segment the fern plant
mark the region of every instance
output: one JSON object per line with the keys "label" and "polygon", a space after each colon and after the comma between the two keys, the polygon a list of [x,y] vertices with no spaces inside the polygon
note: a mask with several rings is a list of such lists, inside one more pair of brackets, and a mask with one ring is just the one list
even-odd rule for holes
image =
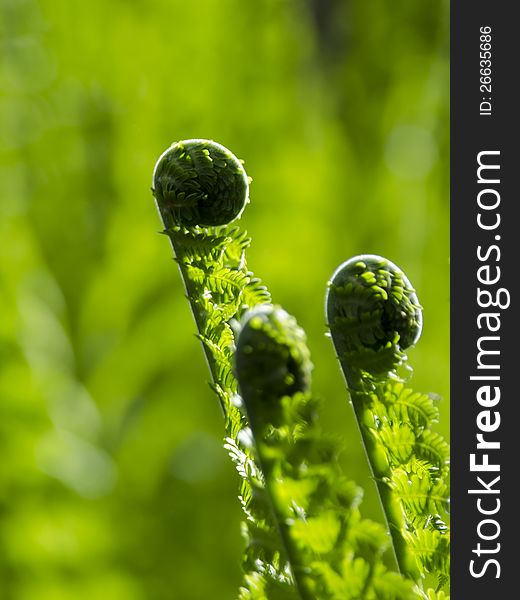
{"label": "fern plant", "polygon": [[448,504],[449,447],[445,440],[430,428],[438,419],[438,411],[431,396],[411,390],[397,371],[407,364],[405,350],[417,342],[422,331],[422,312],[416,293],[404,273],[388,259],[374,255],[363,255],[349,259],[337,269],[330,282],[326,300],[327,318],[335,348],[345,377],[357,422],[388,525],[399,570],[422,585],[426,573],[436,576],[435,588],[441,590],[449,581],[449,529],[446,523]]}
{"label": "fern plant", "polygon": [[[249,180],[241,163],[229,150],[212,141],[196,139],[175,143],[160,156],[154,171],[152,189],[164,226],[173,248],[211,375],[211,385],[219,400],[225,419],[225,445],[241,477],[239,498],[244,512],[243,532],[247,541],[244,556],[244,580],[239,594],[241,599],[405,599],[442,600],[447,574],[447,528],[441,516],[446,504],[446,447],[428,428],[438,415],[429,397],[406,390],[395,369],[406,362],[403,349],[417,340],[422,318],[416,298],[404,275],[389,262],[383,266],[392,273],[386,279],[377,269],[361,271],[361,260],[356,259],[354,269],[366,285],[363,289],[343,277],[347,271],[338,270],[328,291],[329,324],[346,375],[360,429],[386,513],[391,537],[381,525],[362,519],[359,512],[360,490],[343,476],[336,460],[337,446],[319,430],[318,405],[310,390],[311,363],[303,332],[285,311],[271,305],[268,290],[247,268],[245,254],[251,240],[234,224],[249,200]],[[400,573],[390,571],[383,565],[383,551],[392,542]],[[438,575],[437,591],[423,592],[425,572]],[[363,310],[367,299],[377,299],[383,303]],[[404,297],[407,311],[398,302]]]}
{"label": "fern plant", "polygon": [[247,543],[243,564],[245,574],[241,597],[260,597],[257,590],[290,599],[295,596],[292,575],[271,511],[264,484],[264,477],[253,452],[252,435],[243,412],[233,369],[235,334],[232,325],[238,321],[247,309],[271,301],[267,288],[248,270],[245,253],[251,239],[239,227],[227,224],[239,217],[249,200],[249,181],[242,164],[230,151],[213,141],[194,139],[175,143],[161,155],[154,169],[152,190],[165,228],[164,233],[169,237],[185,288],[211,375],[211,386],[219,400],[224,415],[226,436],[224,444],[241,476],[239,498],[244,514],[242,529]]}
{"label": "fern plant", "polygon": [[236,356],[236,372],[255,441],[257,453],[281,537],[289,558],[297,590],[302,600],[323,599],[411,600],[417,597],[413,583],[386,569],[381,556],[389,543],[383,526],[361,518],[359,508],[361,496],[359,488],[343,476],[338,464],[336,444],[321,432],[318,417],[318,405],[310,390],[311,364],[304,333],[293,318],[281,308],[262,304],[247,314],[238,338]]}

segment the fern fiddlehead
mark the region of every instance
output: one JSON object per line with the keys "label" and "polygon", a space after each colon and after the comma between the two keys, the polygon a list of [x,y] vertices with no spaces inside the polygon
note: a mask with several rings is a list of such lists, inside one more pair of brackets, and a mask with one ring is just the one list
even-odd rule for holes
{"label": "fern fiddlehead", "polygon": [[213,226],[226,225],[239,218],[249,199],[249,181],[242,163],[225,147],[215,142],[202,139],[192,139],[175,143],[160,156],[156,164],[153,175],[153,192],[166,229],[178,226]]}
{"label": "fern fiddlehead", "polygon": [[247,268],[245,252],[251,240],[238,227],[226,225],[238,218],[249,200],[249,180],[241,163],[229,150],[211,140],[193,139],[175,143],[161,155],[154,169],[152,191],[165,228],[164,232],[170,239],[211,375],[211,385],[219,400],[225,418],[226,436],[225,445],[241,477],[240,499],[245,515],[243,530],[248,544],[244,560],[245,579],[240,598],[264,598],[271,588],[288,599],[294,596],[292,577],[272,517],[261,471],[252,452],[251,437],[247,422],[240,409],[241,402],[232,368],[235,334],[230,322],[239,319],[246,309],[271,300],[267,289]]}
{"label": "fern fiddlehead", "polygon": [[237,342],[236,357],[236,370],[239,386],[256,442],[256,448],[283,541],[290,559],[297,588],[302,600],[355,600],[405,600],[418,598],[412,583],[385,569],[381,557],[388,539],[383,528],[374,522],[361,519],[359,514],[360,490],[342,476],[336,461],[336,445],[325,437],[319,427],[317,403],[310,392],[311,364],[304,333],[293,318],[282,309],[271,305],[260,305],[245,315]]}
{"label": "fern fiddlehead", "polygon": [[347,384],[356,418],[386,518],[399,571],[422,583],[421,573],[429,572],[437,577],[436,586],[439,590],[447,583],[449,576],[449,530],[443,519],[447,513],[448,499],[448,467],[449,447],[442,437],[431,430],[431,425],[439,419],[437,409],[429,395],[417,393],[406,387],[396,369],[406,364],[405,350],[417,342],[422,330],[422,313],[415,291],[402,271],[387,259],[373,255],[362,255],[348,260],[337,269],[330,281],[326,303],[327,320],[333,341]]}

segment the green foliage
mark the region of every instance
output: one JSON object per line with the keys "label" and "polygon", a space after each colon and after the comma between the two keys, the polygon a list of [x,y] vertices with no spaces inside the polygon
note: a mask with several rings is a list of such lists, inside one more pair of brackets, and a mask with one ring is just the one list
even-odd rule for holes
{"label": "green foliage", "polygon": [[[219,444],[223,429],[218,404],[209,388],[182,283],[169,259],[156,212],[147,196],[154,161],[172,140],[202,135],[223,142],[247,162],[254,182],[246,227],[255,240],[247,260],[305,328],[315,364],[313,388],[323,399],[323,428],[350,441],[358,435],[317,307],[322,303],[323,283],[341,260],[369,249],[402,264],[421,293],[427,324],[420,344],[409,353],[415,370],[414,388],[439,392],[440,432],[447,436],[449,423],[449,184],[449,3],[280,0],[202,0],[194,4],[179,0],[115,1],[2,0],[0,4],[1,72],[0,115],[0,441],[0,595],[3,600],[151,600],[233,598],[240,581],[240,505],[234,500],[236,473]],[[365,487],[363,513],[380,520],[361,445],[340,455],[347,474]]]}
{"label": "green foliage", "polygon": [[[161,171],[165,160],[169,155],[167,150],[160,158],[154,171],[155,195],[166,228],[164,232],[170,238],[192,310],[212,377],[212,387],[218,397],[225,418],[226,436],[225,445],[241,477],[239,498],[245,517],[242,528],[247,545],[244,555],[243,566],[245,574],[241,597],[262,597],[261,594],[285,594],[292,585],[292,578],[284,548],[280,541],[270,508],[270,502],[264,484],[264,475],[253,453],[249,426],[240,409],[241,403],[232,366],[235,347],[235,335],[231,323],[240,319],[244,312],[258,304],[271,301],[266,287],[247,270],[245,252],[250,242],[246,234],[236,227],[201,228],[196,220],[192,227],[170,226],[174,220],[169,208],[165,211]],[[185,183],[184,169],[188,169],[195,187],[204,185],[207,173],[191,172],[191,164],[181,163],[167,173],[168,186],[175,190]],[[215,189],[221,190],[225,199],[227,176],[223,165],[211,182]],[[230,216],[224,200],[213,205],[214,220],[220,221],[223,215],[232,220],[237,214]],[[217,147],[222,154],[232,156],[226,148],[198,139],[195,148]],[[191,147],[192,142],[180,142],[171,146],[177,154],[178,148]],[[199,216],[201,221],[207,220],[204,215],[191,211],[189,220]],[[247,176],[240,165],[245,182]],[[202,154],[208,160],[210,155]]]}
{"label": "green foliage", "polygon": [[319,425],[318,406],[310,391],[310,359],[303,331],[292,317],[280,308],[262,304],[244,317],[237,342],[236,367],[238,381],[254,436],[256,448],[282,538],[287,551],[297,588],[302,599],[345,600],[363,598],[406,600],[417,598],[412,583],[385,569],[382,563],[382,555],[388,543],[386,531],[376,523],[361,519],[359,512],[360,491],[352,482],[345,480],[338,465],[335,444],[324,435]]}
{"label": "green foliage", "polygon": [[330,282],[327,300],[327,315],[332,337],[345,377],[369,460],[392,537],[396,558],[400,571],[409,575],[421,583],[428,573],[433,574],[439,589],[449,584],[449,529],[444,520],[448,515],[449,499],[449,447],[443,437],[430,429],[438,419],[438,412],[431,397],[408,389],[395,370],[406,362],[404,350],[416,342],[421,333],[422,315],[416,294],[409,281],[396,265],[380,257],[360,256],[351,259],[339,267]]}
{"label": "green foliage", "polygon": [[[422,326],[421,307],[407,277],[392,263],[378,256],[354,257],[337,270],[329,287],[327,310],[335,344],[350,388],[354,408],[384,507],[399,569],[409,580],[385,569],[382,558],[388,542],[384,528],[360,517],[358,489],[344,478],[338,464],[336,446],[322,434],[317,417],[317,404],[310,391],[312,365],[303,330],[288,313],[271,305],[267,289],[246,268],[245,251],[250,242],[238,229],[172,226],[171,212],[164,212],[161,196],[157,202],[178,263],[213,379],[212,386],[220,401],[226,421],[226,446],[242,479],[239,498],[245,515],[243,530],[247,543],[244,558],[245,575],[240,598],[270,598],[295,592],[303,600],[364,598],[412,599],[418,597],[426,573],[435,573],[439,590],[449,579],[449,546],[447,528],[439,514],[446,511],[448,489],[444,482],[449,452],[444,440],[428,428],[438,416],[430,397],[406,389],[394,370],[407,360],[403,351],[419,338]],[[170,190],[179,187],[176,177],[186,181],[179,166],[168,172]],[[191,170],[191,164],[184,164],[197,186],[205,177]],[[156,174],[165,159],[163,153],[155,170]],[[218,175],[211,183],[220,189]],[[172,147],[184,148],[183,141]]]}

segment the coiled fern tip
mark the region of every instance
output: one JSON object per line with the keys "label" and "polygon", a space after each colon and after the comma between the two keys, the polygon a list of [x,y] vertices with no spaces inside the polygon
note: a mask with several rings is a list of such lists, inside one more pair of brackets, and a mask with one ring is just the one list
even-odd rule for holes
{"label": "coiled fern tip", "polygon": [[278,398],[310,390],[312,365],[304,331],[298,325],[295,319],[280,307],[267,304],[262,304],[247,312],[242,321],[236,349],[235,368],[239,385],[245,398]]}
{"label": "coiled fern tip", "polygon": [[421,335],[423,322],[422,311],[415,290],[402,270],[390,260],[377,255],[366,254],[353,257],[342,264],[334,273],[330,281],[326,301],[327,319],[338,355],[352,366],[360,369],[374,376],[381,376],[393,371],[407,359],[403,351],[415,344]]}
{"label": "coiled fern tip", "polygon": [[152,192],[155,198],[159,212],[166,228],[199,226],[206,227],[225,225],[239,218],[249,200],[249,180],[242,163],[232,152],[222,145],[211,140],[201,139],[190,139],[175,142],[159,157],[153,172]]}

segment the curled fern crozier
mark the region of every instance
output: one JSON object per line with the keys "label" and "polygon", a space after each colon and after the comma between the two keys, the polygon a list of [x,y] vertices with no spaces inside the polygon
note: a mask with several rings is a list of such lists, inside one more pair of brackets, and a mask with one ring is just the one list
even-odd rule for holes
{"label": "curled fern crozier", "polygon": [[[236,359],[236,372],[250,401],[254,398],[278,398],[306,391],[310,388],[312,364],[310,360],[310,354],[305,343],[305,337],[302,330],[298,327],[294,318],[281,308],[276,309],[271,305],[258,305],[247,313],[237,342]],[[248,407],[256,412],[263,407]]]}
{"label": "curled fern crozier", "polygon": [[227,224],[239,217],[248,201],[249,181],[241,161],[225,147],[211,140],[199,139],[191,139],[176,142],[161,155],[156,164],[153,175],[153,193],[166,228],[177,226],[217,226]]}
{"label": "curled fern crozier", "polygon": [[327,307],[328,322],[334,337],[334,343],[339,354],[343,355],[349,365],[361,369],[375,377],[381,377],[394,370],[407,359],[403,351],[416,343],[420,336],[422,328],[422,312],[416,293],[405,274],[392,262],[380,256],[374,255],[361,255],[349,259],[338,268],[331,278],[327,298]]}

